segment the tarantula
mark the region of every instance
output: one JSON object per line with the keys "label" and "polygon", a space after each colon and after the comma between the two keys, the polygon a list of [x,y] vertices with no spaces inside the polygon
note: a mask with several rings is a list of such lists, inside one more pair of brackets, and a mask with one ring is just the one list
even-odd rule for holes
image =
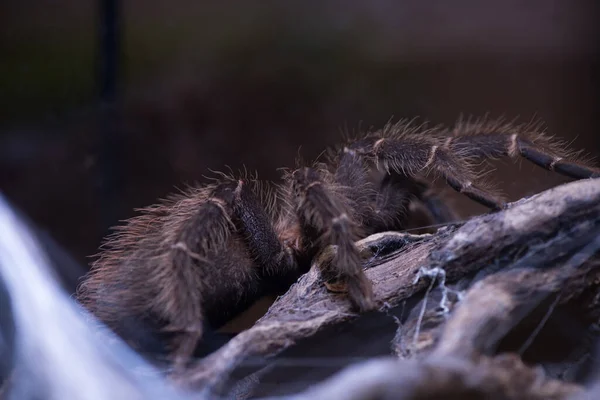
{"label": "tarantula", "polygon": [[504,200],[484,186],[473,168],[473,161],[506,156],[513,158],[523,157],[544,168],[578,179],[600,176],[600,170],[592,167],[540,132],[537,125],[514,125],[501,122],[478,121],[458,123],[449,129],[439,126],[434,128],[402,122],[367,132],[328,152],[327,161],[285,172],[283,184],[268,187],[253,179],[222,174],[211,184],[190,189],[145,209],[110,236],[76,294],[80,302],[98,318],[142,352],[156,345],[146,334],[138,334],[140,322],[160,336],[158,340],[177,365],[184,365],[196,353],[204,331],[218,328],[265,294],[281,294],[309,269],[315,256],[327,245],[337,245],[337,254],[329,265],[321,267],[322,278],[331,290],[343,289],[358,312],[368,310],[376,306],[371,286],[364,273],[355,241],[370,234],[390,230],[403,230],[411,216],[410,202],[424,204],[433,223],[449,222],[453,213],[430,189],[425,179],[432,174],[442,177],[451,188],[494,210],[502,209]]}

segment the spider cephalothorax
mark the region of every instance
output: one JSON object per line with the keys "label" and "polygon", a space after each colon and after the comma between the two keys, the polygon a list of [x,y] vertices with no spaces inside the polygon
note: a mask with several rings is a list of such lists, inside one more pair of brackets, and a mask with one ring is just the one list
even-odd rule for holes
{"label": "spider cephalothorax", "polygon": [[423,205],[432,223],[449,222],[453,213],[431,192],[424,180],[431,174],[439,175],[455,190],[492,209],[502,208],[502,200],[483,185],[472,167],[474,160],[504,156],[525,158],[545,168],[577,179],[599,177],[600,170],[591,167],[529,125],[516,126],[499,122],[456,123],[450,130],[440,127],[431,129],[404,123],[390,124],[381,130],[368,132],[330,152],[327,162],[298,168],[285,174],[283,183],[272,190],[252,179],[221,175],[211,184],[189,190],[143,210],[109,237],[91,271],[78,289],[77,298],[98,318],[141,350],[151,345],[129,328],[141,322],[160,334],[177,361],[183,362],[193,355],[206,326],[217,328],[265,294],[282,293],[302,274],[308,271],[314,258],[325,246],[336,245],[338,250],[332,262],[321,268],[324,281],[332,288],[343,288],[357,310],[362,311],[375,307],[371,286],[362,269],[362,261],[354,241],[372,233],[403,229],[411,217],[409,204],[415,202]]}

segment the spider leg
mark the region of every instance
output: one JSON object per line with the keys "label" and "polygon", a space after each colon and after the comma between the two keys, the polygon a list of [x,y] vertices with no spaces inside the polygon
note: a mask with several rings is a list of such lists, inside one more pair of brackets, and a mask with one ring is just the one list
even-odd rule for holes
{"label": "spider leg", "polygon": [[272,221],[259,201],[257,197],[246,182],[240,180],[235,190],[234,211],[233,220],[239,233],[241,233],[252,257],[262,269],[273,270],[280,265],[281,259],[286,253],[273,228]]}
{"label": "spider leg", "polygon": [[339,157],[334,177],[336,183],[340,185],[346,197],[350,199],[358,213],[363,219],[363,226],[368,234],[402,228],[408,217],[407,210],[412,196],[411,191],[414,181],[398,174],[385,174],[377,189],[369,177],[369,171],[364,156],[350,148],[344,148],[343,152]]}
{"label": "spider leg", "polygon": [[375,201],[374,212],[376,218],[372,218],[374,232],[381,232],[391,230],[400,230],[404,229],[408,218],[408,208],[415,195],[412,190],[415,182],[410,179],[399,174],[394,173],[385,175],[382,181]]}
{"label": "spider leg", "polygon": [[203,332],[204,311],[202,307],[203,300],[201,291],[202,285],[201,265],[209,265],[214,254],[225,246],[231,233],[235,229],[231,216],[233,212],[233,182],[224,182],[212,187],[205,201],[199,205],[194,215],[181,226],[176,235],[169,254],[169,260],[159,264],[161,266],[155,275],[151,277],[159,289],[154,302],[169,324],[164,330],[176,334],[176,348],[174,354],[175,370],[182,369],[191,358]]}
{"label": "spider leg", "polygon": [[[233,231],[242,238],[253,261],[257,267],[259,276],[268,276],[293,273],[295,267],[294,258],[284,248],[275,233],[269,217],[250,187],[244,180],[232,181],[220,182],[214,187],[206,200],[198,209],[194,217],[189,219],[179,232],[175,243],[172,247],[172,262],[168,271],[176,277],[171,279],[172,284],[159,286],[168,288],[168,293],[163,294],[164,308],[170,320],[170,330],[178,332],[180,337],[175,356],[175,366],[182,366],[191,358],[202,336],[203,311],[201,306],[202,300],[199,288],[204,287],[198,280],[207,278],[206,274],[198,273],[202,264],[210,264],[216,252],[228,251],[225,247],[229,236]],[[207,268],[216,268],[219,266],[211,265]]]}
{"label": "spider leg", "polygon": [[389,230],[394,226],[400,225],[405,218],[405,214],[409,199],[407,191],[401,187],[396,190],[393,180],[384,178],[378,191],[369,176],[369,171],[364,157],[352,150],[345,148],[337,160],[334,178],[346,198],[350,200],[356,212],[362,219],[362,226],[367,234]]}
{"label": "spider leg", "polygon": [[282,243],[273,225],[273,221],[248,183],[240,180],[236,189],[236,196],[233,219],[237,232],[241,234],[251,256],[258,267],[261,278],[268,280],[274,291],[285,290],[300,276],[295,256],[288,247]]}
{"label": "spider leg", "polygon": [[358,141],[352,146],[358,151],[374,161],[376,165],[389,173],[394,172],[410,177],[415,177],[420,174],[432,171],[443,177],[450,187],[477,202],[492,209],[501,209],[505,203],[496,195],[480,187],[477,182],[477,178],[471,171],[465,160],[442,146],[439,146],[437,141],[417,136],[405,136],[403,137],[387,137],[383,138],[369,137]]}
{"label": "spider leg", "polygon": [[305,167],[294,171],[290,176],[293,192],[296,197],[296,210],[300,224],[303,245],[306,249],[307,256],[313,258],[320,250],[329,245],[337,245],[337,254],[329,265],[321,265],[321,271],[326,281],[342,282],[346,287],[349,297],[354,306],[361,311],[372,309],[374,305],[372,287],[362,269],[362,259],[354,242],[359,238],[358,226],[354,221],[355,213],[348,201],[342,193],[336,192],[332,177],[328,176],[326,171],[318,171],[312,168]]}
{"label": "spider leg", "polygon": [[[332,164],[336,165],[334,177],[335,182],[339,185],[344,196],[351,201],[358,215],[366,216],[369,221],[373,218],[373,209],[372,205],[375,201],[378,193],[369,175],[369,170],[363,156],[348,148],[344,148],[338,156],[338,160],[332,160]],[[355,189],[360,188],[360,190]]]}
{"label": "spider leg", "polygon": [[423,205],[427,213],[426,224],[438,224],[453,221],[457,219],[456,215],[440,200],[424,181],[392,171],[384,176],[377,191],[370,187],[372,183],[367,174],[365,157],[354,150],[347,148],[339,155],[334,180],[347,190],[347,196],[352,200],[363,219],[363,224],[368,234],[392,230],[404,230],[409,217],[408,208],[411,202],[417,200]]}
{"label": "spider leg", "polygon": [[592,167],[584,162],[576,160],[564,146],[554,143],[547,137],[533,129],[495,122],[480,123],[476,122],[471,124],[459,124],[454,130],[455,136],[448,137],[444,145],[446,149],[457,152],[468,157],[483,158],[507,156],[513,158],[521,156],[541,167],[575,179],[593,178],[600,177],[600,169]]}

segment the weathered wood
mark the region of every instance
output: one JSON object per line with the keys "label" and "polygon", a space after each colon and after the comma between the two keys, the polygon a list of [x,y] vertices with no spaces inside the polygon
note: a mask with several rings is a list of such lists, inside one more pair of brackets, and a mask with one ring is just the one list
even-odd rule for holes
{"label": "weathered wood", "polygon": [[578,386],[551,379],[545,379],[540,372],[525,365],[516,357],[504,356],[491,359],[482,359],[477,364],[456,358],[434,358],[421,362],[388,359],[368,361],[349,368],[336,376],[300,394],[277,398],[283,400],[335,399],[356,400],[463,399],[499,399],[546,400],[559,399],[581,394],[582,390]]}

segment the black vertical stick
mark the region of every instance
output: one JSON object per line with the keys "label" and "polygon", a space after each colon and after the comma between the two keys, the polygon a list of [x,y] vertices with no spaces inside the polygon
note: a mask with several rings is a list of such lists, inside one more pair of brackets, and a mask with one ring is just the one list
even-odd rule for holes
{"label": "black vertical stick", "polygon": [[101,98],[104,103],[113,103],[116,97],[119,69],[120,41],[120,17],[119,0],[100,0],[100,55],[99,60],[100,66],[99,70],[100,92]]}
{"label": "black vertical stick", "polygon": [[100,0],[98,68],[98,77],[101,105],[100,119],[98,124],[99,144],[97,171],[98,192],[102,225],[106,229],[116,221],[119,196],[122,182],[120,175],[122,170],[120,156],[121,149],[119,133],[117,127],[116,100],[117,102],[120,71],[120,49],[121,26],[120,4],[119,0]]}

